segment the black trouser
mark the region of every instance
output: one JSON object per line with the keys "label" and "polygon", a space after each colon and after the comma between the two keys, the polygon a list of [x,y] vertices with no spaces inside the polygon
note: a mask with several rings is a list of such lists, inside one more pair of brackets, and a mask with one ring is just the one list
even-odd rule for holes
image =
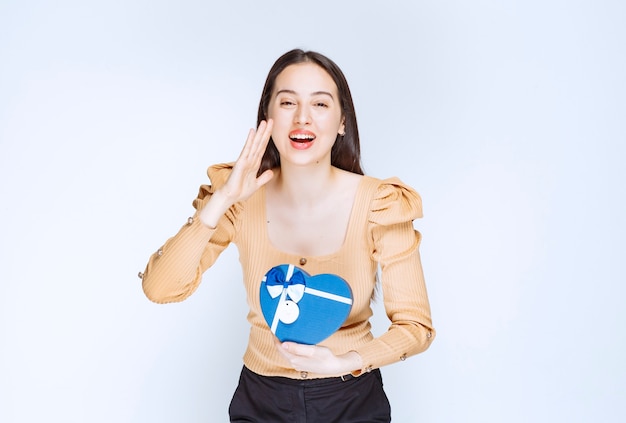
{"label": "black trouser", "polygon": [[282,422],[297,423],[365,423],[384,422],[391,422],[389,401],[383,389],[382,377],[378,369],[357,377],[339,378],[309,379],[298,380],[280,377],[268,377],[255,374],[244,366],[240,379],[229,408],[230,422],[278,423]]}

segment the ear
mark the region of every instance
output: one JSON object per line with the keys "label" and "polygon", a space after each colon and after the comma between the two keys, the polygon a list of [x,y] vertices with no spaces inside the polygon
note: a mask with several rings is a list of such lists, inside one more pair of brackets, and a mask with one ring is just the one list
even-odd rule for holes
{"label": "ear", "polygon": [[345,135],[345,119],[342,119],[342,121],[338,130],[338,134],[342,136]]}

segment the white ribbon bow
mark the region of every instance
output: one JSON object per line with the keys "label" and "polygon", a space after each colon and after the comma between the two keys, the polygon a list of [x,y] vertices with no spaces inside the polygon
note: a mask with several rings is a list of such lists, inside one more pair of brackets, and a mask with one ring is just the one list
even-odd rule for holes
{"label": "white ribbon bow", "polygon": [[[293,283],[287,286],[281,285],[267,285],[267,289],[271,297],[273,298],[280,297],[284,290],[287,296],[288,295],[292,301],[296,303],[300,301],[304,295],[305,289],[305,283]],[[285,277],[285,281],[289,282],[294,272],[294,265],[289,265],[287,273]]]}

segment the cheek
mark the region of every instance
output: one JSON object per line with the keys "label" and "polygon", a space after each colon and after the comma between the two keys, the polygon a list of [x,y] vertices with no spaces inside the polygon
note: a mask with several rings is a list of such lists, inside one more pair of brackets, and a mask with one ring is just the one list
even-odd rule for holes
{"label": "cheek", "polygon": [[339,128],[342,123],[342,121],[341,116],[337,116],[329,114],[323,114],[319,116],[318,116],[316,120],[323,125],[328,128],[331,129]]}
{"label": "cheek", "polygon": [[269,119],[270,118],[272,118],[273,119],[276,113],[276,107],[274,103],[272,102],[270,102],[267,107],[266,117]]}
{"label": "cheek", "polygon": [[278,108],[273,107],[269,107],[267,114],[267,117],[273,119],[275,123],[275,125],[286,120],[289,119],[289,112],[286,110]]}

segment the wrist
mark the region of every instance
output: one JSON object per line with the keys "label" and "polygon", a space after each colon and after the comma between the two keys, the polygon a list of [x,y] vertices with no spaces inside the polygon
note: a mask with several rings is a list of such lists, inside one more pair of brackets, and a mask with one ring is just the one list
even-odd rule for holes
{"label": "wrist", "polygon": [[200,220],[203,225],[211,229],[215,229],[220,219],[233,203],[218,189],[211,196],[199,213]]}
{"label": "wrist", "polygon": [[362,367],[362,359],[359,353],[355,351],[349,351],[342,356],[346,363],[346,371],[352,373],[360,371]]}

